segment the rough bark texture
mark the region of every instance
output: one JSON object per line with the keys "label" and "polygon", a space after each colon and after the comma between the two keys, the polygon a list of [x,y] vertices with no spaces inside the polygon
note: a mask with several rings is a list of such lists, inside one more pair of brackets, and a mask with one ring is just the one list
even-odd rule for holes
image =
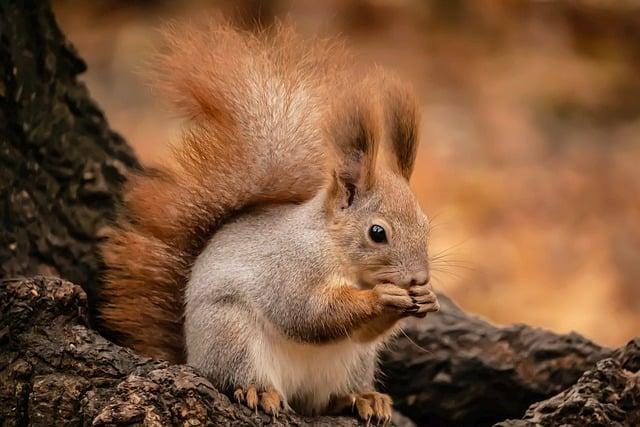
{"label": "rough bark texture", "polygon": [[396,408],[421,425],[486,425],[508,418],[520,417],[531,403],[550,397],[575,383],[584,371],[593,367],[601,359],[610,355],[612,350],[603,348],[576,334],[561,335],[524,325],[497,327],[477,317],[466,314],[444,295],[440,295],[441,311],[428,317],[425,321],[416,321],[405,328],[406,337],[401,335],[383,358],[383,388],[393,396]]}
{"label": "rough bark texture", "polygon": [[83,285],[93,285],[100,270],[95,244],[101,227],[112,217],[120,184],[127,169],[137,167],[137,161],[123,139],[110,130],[103,115],[89,97],[85,85],[77,81],[77,75],[85,70],[86,66],[58,28],[47,1],[1,0],[0,5],[0,213],[2,220],[0,231],[0,276],[5,277],[45,273],[60,275]]}
{"label": "rough bark texture", "polygon": [[[191,368],[183,365],[173,365],[141,357],[108,341],[86,326],[86,296],[80,287],[61,279],[38,277],[30,279],[4,280],[0,287],[0,426],[25,425],[94,425],[98,426],[142,424],[152,426],[183,425],[222,425],[259,426],[271,423],[270,417],[233,403]],[[276,422],[282,425],[309,425],[356,426],[358,421],[350,417],[327,417],[305,418],[283,413]]]}
{"label": "rough bark texture", "polygon": [[[636,425],[640,420],[640,338],[612,353],[576,336],[561,336],[525,327],[496,328],[476,318],[467,316],[447,301],[442,321],[433,316],[430,327],[406,328],[416,343],[427,345],[426,352],[407,339],[400,339],[385,357],[386,382],[399,408],[419,425],[484,425],[537,399],[568,387],[555,396],[531,406],[522,419],[505,421],[499,426],[562,425]],[[233,403],[190,367],[150,360],[109,342],[87,326],[86,296],[80,287],[58,278],[35,277],[30,279],[8,279],[0,282],[0,425],[128,425],[134,423],[149,425],[261,425],[271,423],[270,418]],[[306,418],[284,413],[276,422],[283,425],[357,425],[356,419],[347,417]],[[572,386],[581,369],[608,354]],[[412,425],[398,414],[395,419],[397,425]],[[449,329],[440,326],[448,317]]]}
{"label": "rough bark texture", "polygon": [[[0,0],[0,256],[0,337],[0,425],[161,425],[197,423],[209,425],[263,425],[271,419],[230,402],[191,368],[145,359],[128,350],[114,345],[87,327],[86,297],[79,287],[58,278],[6,279],[17,275],[55,274],[92,289],[101,271],[96,248],[100,230],[113,214],[120,185],[127,171],[139,165],[123,140],[111,131],[82,84],[75,79],[85,66],[61,34],[46,2]],[[508,418],[504,426],[573,424],[578,425],[637,425],[640,403],[638,397],[638,339],[615,353],[574,334],[560,335],[522,325],[500,328],[465,313],[441,295],[442,311],[406,328],[407,337],[400,336],[383,358],[383,383],[402,412],[421,425],[485,425]],[[354,418],[301,418],[287,413],[279,418],[279,424],[356,425]],[[397,415],[395,423],[411,425],[410,421]]]}
{"label": "rough bark texture", "polygon": [[531,405],[521,420],[509,420],[496,425],[502,427],[524,427],[560,425],[617,426],[640,426],[640,338],[636,338],[617,351],[609,358],[600,361],[595,368],[584,373],[576,384],[552,398]]}

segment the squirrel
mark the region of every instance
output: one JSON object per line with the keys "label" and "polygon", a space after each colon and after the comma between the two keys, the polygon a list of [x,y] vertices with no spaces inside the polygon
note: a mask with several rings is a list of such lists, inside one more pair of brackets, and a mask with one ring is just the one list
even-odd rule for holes
{"label": "squirrel", "polygon": [[353,408],[362,419],[387,422],[391,415],[391,398],[373,389],[378,353],[404,317],[423,317],[440,307],[430,284],[427,244],[429,224],[409,186],[418,144],[418,105],[410,90],[378,68],[364,77],[349,63],[353,61],[342,46],[328,39],[307,46],[288,25],[280,24],[256,34],[213,22],[202,28],[174,25],[166,31],[167,49],[155,56],[154,82],[189,120],[167,164],[130,177],[125,188],[121,209],[102,246],[105,274],[96,307],[101,328],[116,341],[150,357],[192,365],[220,388],[251,408],[275,416],[288,408],[305,414],[336,413]]}

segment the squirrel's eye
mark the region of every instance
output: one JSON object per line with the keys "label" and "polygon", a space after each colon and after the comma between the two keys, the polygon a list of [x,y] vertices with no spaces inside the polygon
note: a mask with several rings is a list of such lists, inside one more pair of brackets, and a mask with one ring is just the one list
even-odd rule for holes
{"label": "squirrel's eye", "polygon": [[385,230],[382,226],[375,224],[370,227],[369,231],[369,235],[372,240],[377,243],[383,243],[387,242],[387,238]]}

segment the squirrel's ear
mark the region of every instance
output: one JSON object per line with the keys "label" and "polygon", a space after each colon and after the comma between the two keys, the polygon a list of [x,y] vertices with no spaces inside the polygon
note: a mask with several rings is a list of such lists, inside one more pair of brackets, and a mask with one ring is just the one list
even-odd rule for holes
{"label": "squirrel's ear", "polygon": [[365,103],[363,99],[351,99],[352,104],[336,113],[329,126],[329,137],[334,144],[336,156],[335,167],[333,175],[332,194],[338,201],[339,207],[344,208],[350,206],[358,195],[366,191],[373,185],[378,143],[378,127],[372,103]]}
{"label": "squirrel's ear", "polygon": [[385,123],[390,152],[390,166],[405,178],[409,180],[413,170],[418,147],[418,104],[410,89],[393,79],[387,79],[388,86],[384,94],[383,102],[385,111]]}

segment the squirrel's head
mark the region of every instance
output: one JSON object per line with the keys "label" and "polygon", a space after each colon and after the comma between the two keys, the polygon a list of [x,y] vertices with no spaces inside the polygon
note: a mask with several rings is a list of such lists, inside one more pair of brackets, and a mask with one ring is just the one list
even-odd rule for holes
{"label": "squirrel's head", "polygon": [[397,83],[384,79],[384,89],[376,92],[381,96],[371,96],[371,90],[359,90],[352,96],[345,97],[344,107],[335,110],[328,137],[334,144],[337,154],[325,205],[327,216],[334,242],[345,256],[345,262],[351,265],[360,286],[371,287],[379,283],[390,282],[404,287],[427,282],[429,278],[427,242],[429,224],[409,186],[417,149],[417,105],[410,92]]}

